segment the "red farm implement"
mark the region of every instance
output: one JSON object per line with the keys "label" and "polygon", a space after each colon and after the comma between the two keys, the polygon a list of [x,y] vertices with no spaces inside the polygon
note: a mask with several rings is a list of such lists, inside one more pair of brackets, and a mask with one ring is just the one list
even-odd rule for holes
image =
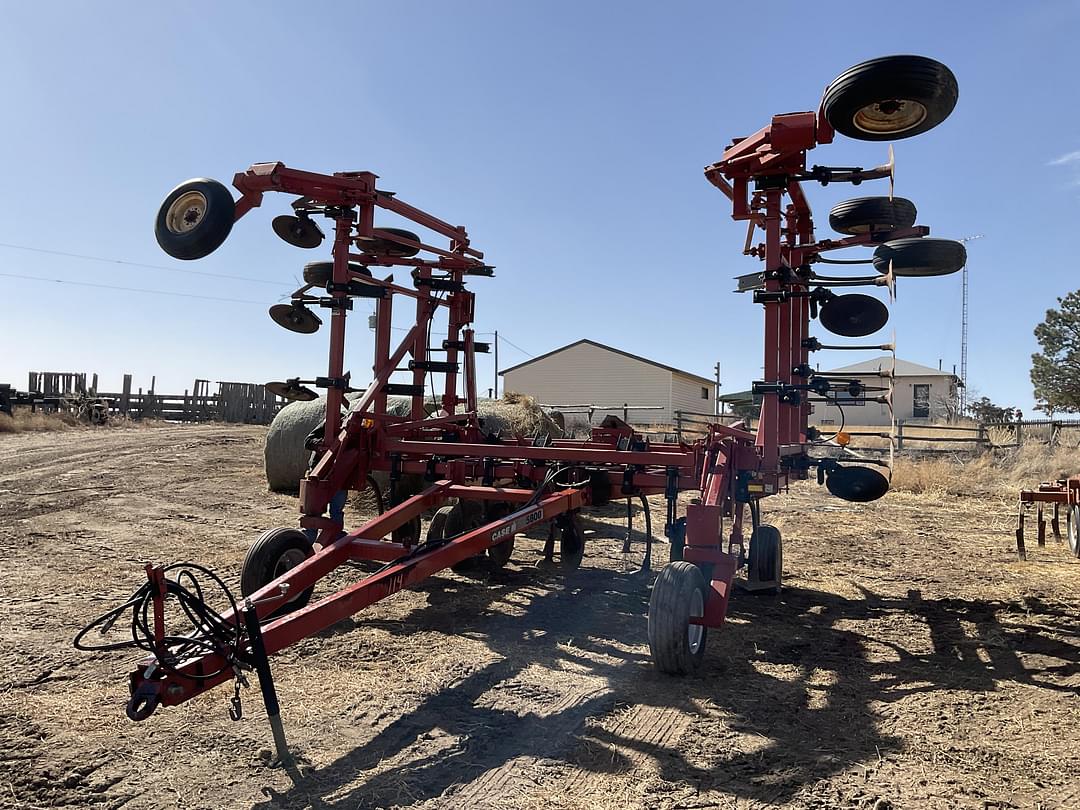
{"label": "red farm implement", "polygon": [[[129,718],[143,721],[159,706],[175,706],[218,685],[257,670],[280,750],[284,752],[268,657],[437,572],[483,555],[493,567],[507,563],[516,535],[532,527],[548,527],[542,563],[569,569],[580,564],[585,547],[578,512],[617,498],[664,497],[672,557],[652,586],[647,636],[655,665],[667,674],[689,673],[702,663],[707,630],[721,628],[739,570],[749,590],[777,591],[782,581],[781,533],[761,520],[761,501],[814,472],[833,494],[851,501],[872,501],[888,491],[887,464],[847,452],[842,435],[823,436],[807,425],[813,403],[891,402],[892,370],[882,369],[880,386],[812,370],[809,353],[822,348],[891,349],[892,344],[826,346],[808,332],[813,317],[832,333],[860,339],[880,330],[889,318],[886,306],[873,296],[833,291],[848,286],[894,287],[896,277],[941,275],[960,269],[965,260],[962,244],[928,237],[910,202],[892,196],[859,198],[834,207],[829,224],[844,237],[818,240],[803,184],[891,179],[892,165],[873,168],[806,166],[806,152],[837,134],[873,141],[907,137],[931,129],[950,113],[958,96],[954,77],[944,65],[918,56],[877,59],[851,68],[829,85],[817,111],[779,115],[750,137],[736,139],[704,175],[731,200],[733,218],[749,223],[744,253],[759,259],[763,268],[739,282],[764,309],[764,378],[753,385],[763,404],[757,430],[714,424],[694,443],[656,443],[612,416],[585,439],[490,435],[476,414],[476,354],[489,348],[475,340],[473,280],[494,275],[467,232],[382,190],[372,172],[310,173],[274,163],[257,164],[233,177],[240,199],[215,180],[196,179],[174,188],[161,206],[155,231],[161,248],[177,259],[199,259],[222,245],[234,224],[273,191],[293,196],[292,213],[273,220],[273,230],[290,245],[316,249],[325,239],[314,218],[327,219],[333,228],[332,261],[307,264],[302,288],[269,312],[274,321],[292,331],[312,333],[329,317],[329,363],[326,375],[267,384],[270,390],[292,399],[314,399],[318,387],[328,392],[324,429],[311,440],[315,460],[301,484],[299,528],[272,529],[255,541],[241,567],[242,598],[234,598],[211,571],[189,564],[147,567],[148,581],[130,600],[89,625],[75,641],[81,647],[129,611],[132,637],[106,646],[142,648],[149,657],[130,674]],[[373,379],[357,388],[344,367],[346,324],[356,298],[372,299],[376,306]],[[328,510],[339,493],[375,486],[375,472],[388,476],[390,509],[349,532]],[[819,263],[850,264],[825,254],[856,246],[874,247],[871,276],[822,276],[814,270]],[[313,597],[313,589],[328,573],[357,560],[382,564],[334,593]],[[196,574],[224,589],[228,610],[210,609]],[[394,346],[392,317],[402,303],[412,307],[412,325]],[[395,214],[431,236],[375,225],[380,211]],[[428,486],[408,498],[396,486],[406,474],[422,476]],[[178,604],[189,623],[183,634],[170,634],[167,618]],[[392,415],[387,408],[389,395],[410,398],[408,415]],[[380,268],[408,269],[405,283]],[[448,338],[431,346],[434,323]],[[427,391],[437,400],[438,412],[429,416]],[[696,495],[680,515],[682,491]],[[423,538],[421,516],[435,510]]]}
{"label": "red farm implement", "polygon": [[1036,508],[1037,546],[1045,546],[1047,522],[1044,513],[1044,506],[1053,505],[1052,517],[1050,521],[1051,530],[1056,538],[1061,538],[1061,513],[1064,509],[1066,524],[1065,536],[1070,551],[1075,557],[1080,557],[1080,477],[1074,476],[1040,484],[1036,490],[1021,490],[1019,497],[1016,536],[1017,551],[1021,560],[1026,559],[1025,534],[1025,513],[1034,504]]}

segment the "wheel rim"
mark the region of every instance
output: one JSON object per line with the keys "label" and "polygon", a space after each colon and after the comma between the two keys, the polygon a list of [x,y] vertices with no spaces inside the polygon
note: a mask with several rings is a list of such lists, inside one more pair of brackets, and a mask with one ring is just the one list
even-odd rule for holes
{"label": "wheel rim", "polygon": [[[298,548],[293,548],[284,551],[278,559],[274,567],[272,579],[276,579],[306,560],[307,556],[303,550]],[[286,604],[298,597],[294,596],[286,601]]]}
{"label": "wheel rim", "polygon": [[196,191],[189,191],[177,198],[168,208],[165,219],[167,228],[174,234],[181,234],[189,232],[199,225],[204,218],[208,207],[207,198],[203,193]]}
{"label": "wheel rim", "polygon": [[1080,550],[1080,508],[1074,506],[1070,511],[1068,517],[1067,536],[1070,549],[1075,556]]}
{"label": "wheel rim", "polygon": [[[696,654],[702,646],[704,634],[704,626],[700,624],[688,623],[687,633],[689,650],[692,654]],[[700,589],[695,589],[692,595],[689,614],[690,618],[702,618],[704,614],[704,601],[702,593]]]}
{"label": "wheel rim", "polygon": [[927,111],[924,105],[914,100],[896,99],[888,99],[868,104],[856,111],[852,120],[853,125],[861,131],[870,134],[897,134],[915,128],[927,118]]}

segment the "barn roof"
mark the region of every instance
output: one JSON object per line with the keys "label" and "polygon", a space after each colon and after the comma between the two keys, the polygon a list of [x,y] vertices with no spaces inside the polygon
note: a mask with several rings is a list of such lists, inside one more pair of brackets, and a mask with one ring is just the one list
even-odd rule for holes
{"label": "barn roof", "polygon": [[711,379],[677,368],[664,364],[603,344],[587,339],[582,339],[555,349],[526,361],[499,371],[500,375],[523,367],[582,344],[586,344],[679,374],[687,376],[709,385],[715,385],[715,380]]}

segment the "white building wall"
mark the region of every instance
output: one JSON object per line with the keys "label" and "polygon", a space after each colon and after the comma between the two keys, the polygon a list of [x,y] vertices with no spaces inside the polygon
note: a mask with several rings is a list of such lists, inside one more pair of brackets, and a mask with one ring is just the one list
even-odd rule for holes
{"label": "white building wall", "polygon": [[[711,415],[715,413],[715,384],[708,383],[689,375],[678,373],[671,373],[671,379],[672,383],[671,404],[672,411],[679,410],[695,413],[702,413]],[[703,390],[707,393],[707,397],[702,397]]]}
{"label": "white building wall", "polygon": [[[951,375],[926,375],[922,376],[904,376],[896,378],[893,399],[893,403],[896,419],[903,422],[917,421],[936,422],[945,420],[948,416],[947,402],[956,402],[956,389]],[[843,417],[849,426],[870,426],[889,425],[891,420],[887,405],[868,401],[865,405],[843,405]],[[839,426],[842,418],[839,408],[816,402],[809,421],[811,425],[827,424]],[[915,385],[929,385],[930,417],[916,417],[914,414]],[[860,381],[868,387],[887,385],[887,380],[876,375],[868,375]]]}
{"label": "white building wall", "polygon": [[616,413],[621,416],[621,404],[662,406],[662,410],[630,411],[630,421],[638,423],[668,423],[672,420],[671,399],[671,371],[583,342],[505,373],[503,377],[503,389],[533,396],[541,403],[555,405],[595,404],[620,406]]}

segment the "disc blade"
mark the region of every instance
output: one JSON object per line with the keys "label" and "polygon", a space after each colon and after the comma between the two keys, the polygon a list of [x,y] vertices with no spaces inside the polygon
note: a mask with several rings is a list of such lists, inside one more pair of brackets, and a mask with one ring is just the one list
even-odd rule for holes
{"label": "disc blade", "polygon": [[309,401],[318,399],[318,393],[293,381],[280,382],[275,381],[264,384],[265,389],[271,393],[291,401]]}
{"label": "disc blade", "polygon": [[311,334],[317,332],[322,323],[316,314],[302,304],[277,304],[269,308],[269,315],[275,323],[290,331],[305,334]]}
{"label": "disc blade", "polygon": [[297,247],[308,249],[316,248],[323,242],[324,235],[315,222],[309,218],[290,215],[281,215],[273,219],[272,226],[275,233],[284,241]]}
{"label": "disc blade", "polygon": [[889,315],[887,307],[879,300],[870,296],[859,294],[848,294],[834,297],[823,304],[820,309],[819,320],[824,328],[835,334],[847,337],[865,337],[879,330],[887,323]]}
{"label": "disc blade", "polygon": [[829,473],[826,479],[826,486],[830,493],[848,502],[870,502],[880,498],[889,490],[889,480],[874,468],[856,466],[838,466]]}
{"label": "disc blade", "polygon": [[895,162],[893,145],[890,143],[888,150],[889,159],[887,164],[889,172],[889,199],[892,200],[894,196],[895,176]]}

